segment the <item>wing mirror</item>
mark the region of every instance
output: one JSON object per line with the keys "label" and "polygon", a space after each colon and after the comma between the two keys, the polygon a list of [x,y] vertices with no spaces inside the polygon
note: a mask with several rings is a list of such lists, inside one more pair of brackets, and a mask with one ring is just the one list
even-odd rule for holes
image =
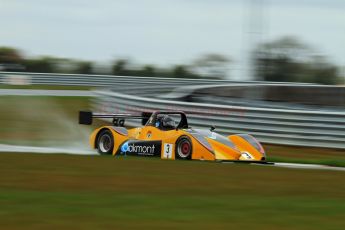
{"label": "wing mirror", "polygon": [[212,132],[215,130],[215,126],[213,124],[210,129],[211,133]]}

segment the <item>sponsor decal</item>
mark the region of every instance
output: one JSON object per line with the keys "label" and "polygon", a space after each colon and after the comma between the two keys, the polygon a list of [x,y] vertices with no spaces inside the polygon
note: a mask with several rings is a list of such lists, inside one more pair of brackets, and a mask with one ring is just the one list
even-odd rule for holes
{"label": "sponsor decal", "polygon": [[160,153],[160,146],[157,146],[157,144],[152,142],[135,142],[127,141],[121,146],[120,150],[121,154],[126,154],[124,155],[130,154],[128,155],[133,154],[147,156],[152,156],[156,155],[159,150]]}
{"label": "sponsor decal", "polygon": [[170,159],[172,158],[173,144],[165,143],[163,149],[163,158]]}

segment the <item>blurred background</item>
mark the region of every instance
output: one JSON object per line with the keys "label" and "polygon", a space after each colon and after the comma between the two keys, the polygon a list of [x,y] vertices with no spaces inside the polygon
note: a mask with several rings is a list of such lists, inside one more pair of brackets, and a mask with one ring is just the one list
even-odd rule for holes
{"label": "blurred background", "polygon": [[34,0],[29,3],[13,0],[3,0],[0,11],[3,19],[0,23],[2,30],[0,40],[0,68],[7,71],[101,74],[160,77],[216,78],[238,80],[253,80],[295,82],[309,82],[327,84],[344,84],[345,80],[344,68],[345,64],[343,42],[345,38],[343,27],[344,17],[344,3],[340,0],[311,0],[273,1],[265,0],[225,1],[221,0],[211,1],[161,1],[155,0],[133,1],[113,1],[103,0],[97,3],[81,1],[55,1],[48,4],[44,1]]}
{"label": "blurred background", "polygon": [[[314,147],[345,148],[343,115],[345,106],[345,69],[344,48],[345,34],[343,29],[345,2],[338,0],[326,1],[322,0],[282,1],[257,0],[233,1],[162,1],[154,0],[132,1],[114,1],[102,0],[98,2],[72,1],[53,1],[48,4],[41,0],[34,0],[29,3],[13,0],[3,0],[0,12],[5,20],[1,20],[0,53],[0,74],[3,110],[12,112],[2,114],[4,127],[8,127],[0,139],[3,143],[34,144],[43,144],[42,139],[49,139],[48,146],[60,138],[47,136],[43,125],[38,125],[42,120],[42,114],[57,117],[53,122],[61,122],[56,126],[66,131],[67,121],[74,125],[77,110],[88,109],[109,112],[138,112],[146,110],[177,108],[190,114],[192,126],[207,127],[211,123],[219,126],[220,133],[251,133],[264,143]],[[76,127],[67,132],[54,132],[62,135],[62,142],[73,140],[85,146],[89,129]],[[12,114],[25,114],[23,118],[14,120]],[[153,98],[159,101],[146,103],[145,98]],[[40,92],[35,90],[60,90],[60,92]],[[45,108],[45,112],[38,116],[39,108]],[[309,114],[293,113],[295,111],[309,111]],[[22,94],[42,97],[24,98]],[[132,95],[141,97],[134,99],[124,98]],[[27,140],[34,137],[36,132],[37,142]],[[24,138],[12,138],[22,134]],[[58,111],[68,105],[67,110]],[[25,136],[23,127],[27,127]],[[198,103],[194,108],[191,103]]]}
{"label": "blurred background", "polygon": [[[344,169],[345,165],[345,13],[345,1],[339,0],[105,0],[92,1],[72,0],[47,1],[40,0],[0,0],[0,224],[2,229],[249,229],[344,229],[345,197]],[[112,124],[106,120],[98,120],[91,126],[78,125],[78,113],[81,109],[109,113],[138,113],[156,110],[181,110],[186,111],[190,127],[209,129],[213,124],[219,134],[249,133],[262,143],[269,161],[276,162],[275,166],[223,164],[124,157],[96,156],[96,150],[90,149],[88,141],[91,131],[102,124]],[[141,124],[126,122],[129,127]]]}
{"label": "blurred background", "polygon": [[[343,28],[345,3],[339,0],[326,1],[322,0],[282,1],[257,0],[233,1],[162,1],[154,0],[132,1],[114,1],[102,0],[98,2],[72,1],[53,1],[48,4],[41,0],[34,0],[29,3],[13,0],[3,0],[0,12],[5,20],[1,20],[0,53],[0,86],[2,110],[7,112],[1,114],[4,131],[0,133],[0,141],[4,144],[51,146],[77,146],[87,151],[87,137],[91,128],[77,126],[75,121],[78,110],[89,109],[98,111],[135,113],[148,110],[175,109],[185,110],[189,114],[191,126],[206,128],[212,124],[217,126],[220,133],[250,133],[266,144],[344,149],[345,70],[344,46],[345,36]],[[49,126],[43,125],[43,121],[54,126],[57,131],[51,134]]]}

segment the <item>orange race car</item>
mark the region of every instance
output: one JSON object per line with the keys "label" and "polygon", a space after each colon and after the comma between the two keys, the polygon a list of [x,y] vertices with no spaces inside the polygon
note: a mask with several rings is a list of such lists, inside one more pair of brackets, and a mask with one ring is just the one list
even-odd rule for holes
{"label": "orange race car", "polygon": [[[251,135],[245,134],[230,135],[226,137],[215,132],[213,126],[209,130],[201,129],[194,129],[188,126],[187,118],[185,113],[180,111],[158,111],[151,113],[142,113],[141,115],[119,114],[99,114],[90,112],[80,111],[79,116],[79,124],[91,125],[93,118],[109,118],[113,119],[113,126],[105,126],[98,128],[92,132],[90,139],[90,144],[92,148],[97,149],[100,154],[111,154],[116,156],[123,155],[129,155],[159,157],[163,159],[185,159],[219,161],[240,161],[266,163],[266,158],[265,151],[259,142]],[[125,119],[141,119],[143,126],[136,128],[124,128]]]}

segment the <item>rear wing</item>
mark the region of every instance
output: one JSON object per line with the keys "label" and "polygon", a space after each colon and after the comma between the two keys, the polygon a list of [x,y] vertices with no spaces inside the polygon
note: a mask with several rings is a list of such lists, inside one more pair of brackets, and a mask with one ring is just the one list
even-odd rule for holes
{"label": "rear wing", "polygon": [[142,121],[142,125],[145,125],[149,119],[152,113],[144,112],[140,115],[126,114],[110,114],[94,113],[90,111],[79,111],[79,124],[90,125],[92,124],[93,118],[108,118],[113,119],[113,121],[114,125],[118,125],[123,126],[125,118],[126,119],[141,119]]}

